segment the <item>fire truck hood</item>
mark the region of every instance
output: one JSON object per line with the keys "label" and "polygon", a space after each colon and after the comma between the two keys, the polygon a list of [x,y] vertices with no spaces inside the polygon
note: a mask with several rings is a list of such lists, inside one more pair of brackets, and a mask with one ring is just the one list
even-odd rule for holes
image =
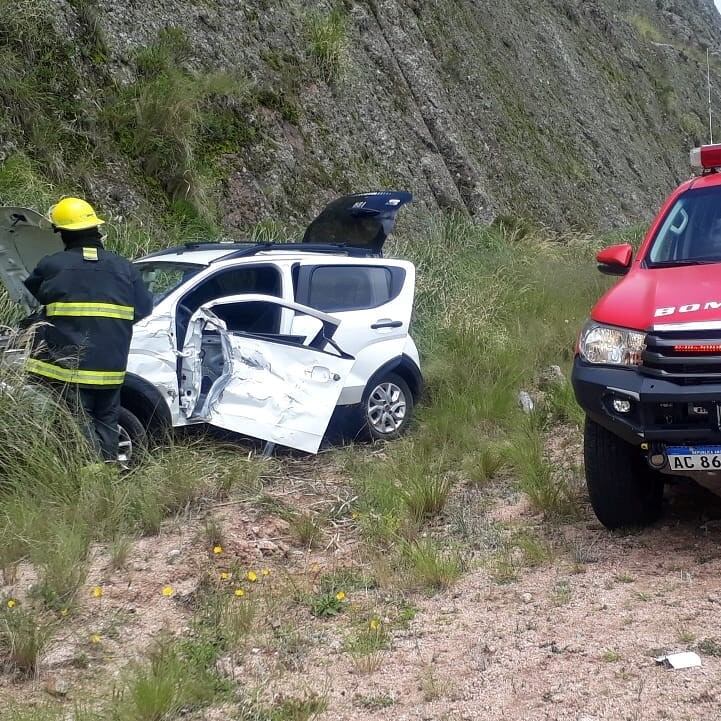
{"label": "fire truck hood", "polygon": [[721,263],[697,266],[687,266],[647,269],[637,266],[620,282],[608,291],[595,307],[592,315],[593,319],[601,323],[639,330],[649,330],[658,325],[709,322],[721,322]]}

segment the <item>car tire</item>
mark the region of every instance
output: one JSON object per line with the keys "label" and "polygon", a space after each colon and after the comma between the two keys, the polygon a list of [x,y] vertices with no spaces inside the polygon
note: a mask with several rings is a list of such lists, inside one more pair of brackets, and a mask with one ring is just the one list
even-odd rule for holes
{"label": "car tire", "polygon": [[663,476],[649,467],[639,450],[587,417],[584,432],[584,453],[586,481],[592,507],[599,521],[609,529],[645,526],[655,522],[661,516],[664,485]]}
{"label": "car tire", "polygon": [[129,466],[135,465],[139,462],[147,448],[148,442],[147,430],[138,418],[131,411],[121,406],[118,419],[120,430],[119,461],[122,465]]}
{"label": "car tire", "polygon": [[366,387],[362,398],[361,409],[364,431],[374,440],[391,440],[400,436],[407,430],[412,416],[414,405],[413,395],[406,381],[396,373],[389,372],[371,380]]}

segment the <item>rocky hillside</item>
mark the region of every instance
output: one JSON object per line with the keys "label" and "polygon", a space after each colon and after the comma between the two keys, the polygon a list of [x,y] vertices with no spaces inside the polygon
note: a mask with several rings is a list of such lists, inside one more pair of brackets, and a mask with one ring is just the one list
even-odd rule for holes
{"label": "rocky hillside", "polygon": [[[706,135],[706,49],[720,50],[721,19],[709,0],[549,0],[491,3],[478,0],[371,0],[315,3],[298,0],[156,0],[150,2],[103,0],[0,0],[6,21],[0,31],[0,94],[9,112],[0,121],[0,145],[7,165],[0,177],[0,200],[16,200],[17,184],[35,187],[48,179],[65,190],[79,188],[101,203],[128,212],[158,205],[232,230],[275,217],[299,221],[338,192],[389,186],[406,186],[422,201],[416,207],[461,209],[486,222],[500,216],[524,218],[556,228],[607,228],[645,221],[668,189],[688,174],[687,148]],[[713,58],[713,73],[721,100],[721,61]]]}

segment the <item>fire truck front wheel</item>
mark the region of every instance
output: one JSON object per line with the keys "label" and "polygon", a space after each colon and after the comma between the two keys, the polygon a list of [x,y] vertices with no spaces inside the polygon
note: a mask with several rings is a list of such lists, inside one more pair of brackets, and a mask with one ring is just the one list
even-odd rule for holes
{"label": "fire truck front wheel", "polygon": [[639,449],[623,440],[592,420],[586,417],[584,433],[584,451],[586,482],[593,510],[601,523],[610,529],[646,526],[657,520],[661,516],[664,484],[663,476],[650,468]]}

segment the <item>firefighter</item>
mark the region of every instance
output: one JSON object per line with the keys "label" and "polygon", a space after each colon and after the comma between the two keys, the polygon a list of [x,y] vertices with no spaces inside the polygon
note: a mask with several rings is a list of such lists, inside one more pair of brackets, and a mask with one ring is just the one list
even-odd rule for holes
{"label": "firefighter", "polygon": [[64,198],[50,209],[49,215],[54,231],[60,233],[65,250],[43,258],[24,283],[26,287],[43,306],[27,371],[62,387],[64,397],[81,417],[87,438],[106,462],[114,462],[118,460],[120,391],[124,380],[134,322],[150,314],[153,306],[152,297],[143,284],[139,274],[131,263],[104,248],[99,228],[103,223],[89,203],[79,198]]}

